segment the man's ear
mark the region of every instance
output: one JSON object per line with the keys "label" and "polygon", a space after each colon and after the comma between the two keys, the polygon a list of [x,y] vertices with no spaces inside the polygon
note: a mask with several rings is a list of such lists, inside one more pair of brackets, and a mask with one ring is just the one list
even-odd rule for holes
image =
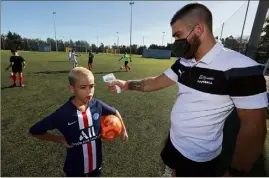
{"label": "man's ear", "polygon": [[196,27],[195,32],[198,37],[202,35],[204,32],[205,28],[203,24],[197,24],[197,29]]}

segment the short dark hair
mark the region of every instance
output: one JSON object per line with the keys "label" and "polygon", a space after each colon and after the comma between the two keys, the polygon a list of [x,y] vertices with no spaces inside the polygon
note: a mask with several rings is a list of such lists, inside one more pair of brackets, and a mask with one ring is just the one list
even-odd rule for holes
{"label": "short dark hair", "polygon": [[204,5],[203,4],[195,3],[191,3],[186,5],[176,12],[172,18],[170,23],[171,27],[177,20],[190,16],[195,17],[204,21],[210,31],[212,32],[212,22],[213,20],[211,11]]}
{"label": "short dark hair", "polygon": [[11,51],[11,53],[13,53],[17,52],[17,49],[16,48],[12,48]]}

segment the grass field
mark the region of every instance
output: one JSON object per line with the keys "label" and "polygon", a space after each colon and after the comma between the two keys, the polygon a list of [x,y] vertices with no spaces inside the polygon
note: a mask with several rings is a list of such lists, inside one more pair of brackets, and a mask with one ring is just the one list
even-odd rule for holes
{"label": "grass field", "polygon": [[[19,52],[27,60],[27,67],[24,71],[25,82],[26,88],[5,88],[11,84],[9,76],[9,72],[4,70],[8,64],[10,53],[6,51],[2,51],[1,58],[1,71],[2,103],[1,108],[1,169],[2,167],[1,176],[64,176],[62,169],[65,155],[65,148],[61,145],[53,143],[41,142],[34,138],[28,136],[28,128],[38,120],[43,118],[65,103],[69,96],[67,76],[72,66],[67,57],[67,53],[59,53]],[[101,81],[101,77],[107,73],[113,72],[117,78],[124,79],[137,79],[161,74],[166,68],[170,67],[174,60],[163,60],[143,59],[138,56],[134,57],[130,66],[131,72],[123,72],[118,69],[123,65],[123,61],[117,63],[118,56],[100,54],[95,56],[95,60],[93,70],[95,76],[96,84],[95,97],[116,108],[119,110],[125,122],[129,136],[129,141],[125,144],[121,144],[119,140],[104,142],[103,149],[103,176],[161,176],[164,171],[164,166],[159,155],[162,148],[168,132],[170,122],[169,118],[171,109],[176,98],[177,92],[176,86],[156,92],[150,93],[127,92],[116,95],[111,95]],[[255,175],[264,173],[258,168],[262,167],[265,168],[264,162],[269,161],[268,154],[265,154],[264,158],[256,167]],[[79,65],[87,67],[87,56],[83,53],[79,61]],[[229,161],[231,152],[227,151],[223,156],[223,168]],[[227,145],[232,144],[231,137],[227,136]],[[226,129],[228,134],[234,133]],[[267,139],[267,149],[268,151],[268,137]],[[230,125],[234,125],[231,121]]]}

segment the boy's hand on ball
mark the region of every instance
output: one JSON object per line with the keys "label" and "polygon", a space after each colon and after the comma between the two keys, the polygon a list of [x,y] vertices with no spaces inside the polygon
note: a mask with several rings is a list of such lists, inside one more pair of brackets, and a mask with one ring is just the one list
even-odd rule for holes
{"label": "boy's hand on ball", "polygon": [[128,135],[126,131],[124,130],[121,135],[121,139],[122,143],[125,143],[128,139]]}
{"label": "boy's hand on ball", "polygon": [[121,80],[117,80],[112,82],[108,82],[105,84],[109,87],[109,91],[113,93],[116,93],[116,86],[120,87],[121,91],[125,91],[128,90],[128,82],[126,81]]}

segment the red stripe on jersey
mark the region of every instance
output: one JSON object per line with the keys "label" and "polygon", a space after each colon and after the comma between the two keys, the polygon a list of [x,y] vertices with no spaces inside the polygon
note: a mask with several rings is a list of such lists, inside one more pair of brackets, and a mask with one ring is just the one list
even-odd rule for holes
{"label": "red stripe on jersey", "polygon": [[93,162],[92,147],[91,142],[89,142],[87,143],[88,153],[88,159],[89,171],[90,173],[93,169]]}
{"label": "red stripe on jersey", "polygon": [[83,119],[84,127],[84,128],[88,128],[89,127],[88,122],[88,118],[86,112],[82,112]]}
{"label": "red stripe on jersey", "polygon": [[[89,172],[91,172],[93,168],[93,160],[92,149],[91,142],[88,142],[87,145],[88,156],[88,160]],[[89,126],[88,122],[88,118],[86,112],[82,112],[84,127],[84,128],[88,128]]]}

